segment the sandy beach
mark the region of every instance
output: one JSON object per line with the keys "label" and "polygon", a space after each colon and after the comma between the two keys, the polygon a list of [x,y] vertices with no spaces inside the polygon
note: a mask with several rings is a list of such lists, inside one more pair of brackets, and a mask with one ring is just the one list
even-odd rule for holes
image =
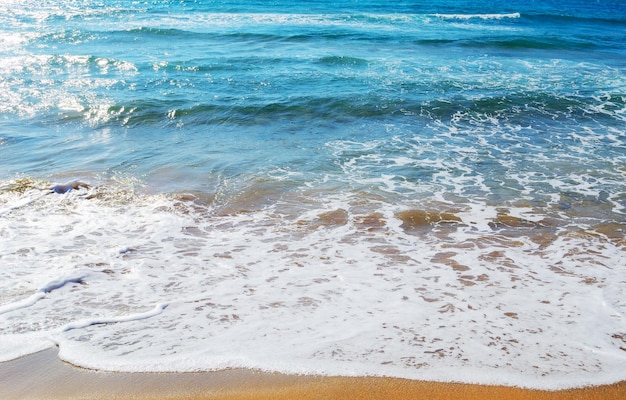
{"label": "sandy beach", "polygon": [[244,370],[232,370],[196,373],[118,373],[94,371],[77,368],[59,360],[55,350],[47,350],[25,357],[0,364],[0,398],[7,400],[14,399],[358,399],[556,399],[600,399],[605,400],[626,398],[626,382],[603,386],[556,391],[530,390],[508,387],[415,381],[400,379],[366,377],[360,378],[305,376],[296,376]]}

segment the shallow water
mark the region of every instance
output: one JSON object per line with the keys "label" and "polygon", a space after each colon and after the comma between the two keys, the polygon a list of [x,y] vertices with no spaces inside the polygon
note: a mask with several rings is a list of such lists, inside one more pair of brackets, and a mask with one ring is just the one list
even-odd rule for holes
{"label": "shallow water", "polygon": [[442,0],[426,6],[407,1],[382,6],[369,2],[161,2],[157,5],[122,2],[64,2],[2,3],[0,55],[0,359],[7,360],[58,344],[62,358],[89,368],[132,371],[179,371],[248,367],[295,373],[390,376],[556,388],[623,380],[626,355],[625,285],[626,173],[626,10],[620,2],[505,2],[488,7]]}

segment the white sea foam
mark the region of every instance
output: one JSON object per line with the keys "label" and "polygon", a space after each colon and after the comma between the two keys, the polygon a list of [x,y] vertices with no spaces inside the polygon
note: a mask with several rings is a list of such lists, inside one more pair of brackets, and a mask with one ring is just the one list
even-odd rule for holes
{"label": "white sea foam", "polygon": [[496,19],[494,20],[503,19],[515,19],[520,18],[520,13],[506,13],[502,14],[433,14],[434,17],[439,18],[446,19],[465,20],[476,19],[489,20]]}
{"label": "white sea foam", "polygon": [[[84,367],[128,371],[191,371],[243,366],[284,372],[353,375],[386,375],[410,378],[504,384],[553,389],[626,379],[620,366],[626,362],[624,335],[626,331],[626,305],[622,298],[626,262],[621,242],[556,226],[534,225],[541,217],[534,208],[509,208],[507,220],[501,217],[503,210],[478,201],[453,204],[451,210],[459,221],[421,223],[400,213],[408,208],[356,192],[326,193],[319,200],[313,191],[297,202],[287,198],[266,210],[218,216],[211,207],[161,196],[151,197],[121,195],[122,203],[107,195],[114,187],[95,187],[85,196],[85,189],[43,197],[0,217],[0,234],[4,238],[0,250],[3,265],[1,285],[1,358],[6,360],[57,344],[62,358]],[[397,164],[407,164],[402,155]]]}

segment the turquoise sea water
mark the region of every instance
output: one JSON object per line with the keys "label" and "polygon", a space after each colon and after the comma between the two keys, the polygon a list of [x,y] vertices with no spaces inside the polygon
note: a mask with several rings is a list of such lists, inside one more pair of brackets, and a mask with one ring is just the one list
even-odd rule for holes
{"label": "turquoise sea water", "polygon": [[[625,379],[626,347],[625,257],[626,201],[626,3],[622,1],[396,1],[52,1],[0,2],[0,320],[0,359],[10,359],[57,343],[64,359],[93,368],[132,370],[193,370],[240,366],[292,372],[340,374],[379,374],[417,378],[504,383],[553,388]],[[51,186],[78,181],[69,192],[49,194]]]}

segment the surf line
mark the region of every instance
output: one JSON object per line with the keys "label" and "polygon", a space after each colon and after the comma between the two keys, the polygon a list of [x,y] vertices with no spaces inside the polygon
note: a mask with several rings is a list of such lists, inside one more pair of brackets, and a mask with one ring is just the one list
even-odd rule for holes
{"label": "surf line", "polygon": [[67,278],[57,280],[50,282],[38,290],[30,296],[20,301],[0,306],[0,314],[4,314],[10,312],[23,308],[30,307],[46,296],[46,295],[54,290],[61,288],[67,284],[71,283],[84,284],[84,280],[90,274],[86,273],[82,273],[82,274],[71,276]]}
{"label": "surf line", "polygon": [[153,309],[145,312],[120,316],[116,317],[106,318],[88,319],[72,322],[64,326],[60,331],[65,332],[72,330],[85,328],[93,325],[118,323],[134,321],[150,318],[160,314],[168,307],[169,303],[158,303]]}

